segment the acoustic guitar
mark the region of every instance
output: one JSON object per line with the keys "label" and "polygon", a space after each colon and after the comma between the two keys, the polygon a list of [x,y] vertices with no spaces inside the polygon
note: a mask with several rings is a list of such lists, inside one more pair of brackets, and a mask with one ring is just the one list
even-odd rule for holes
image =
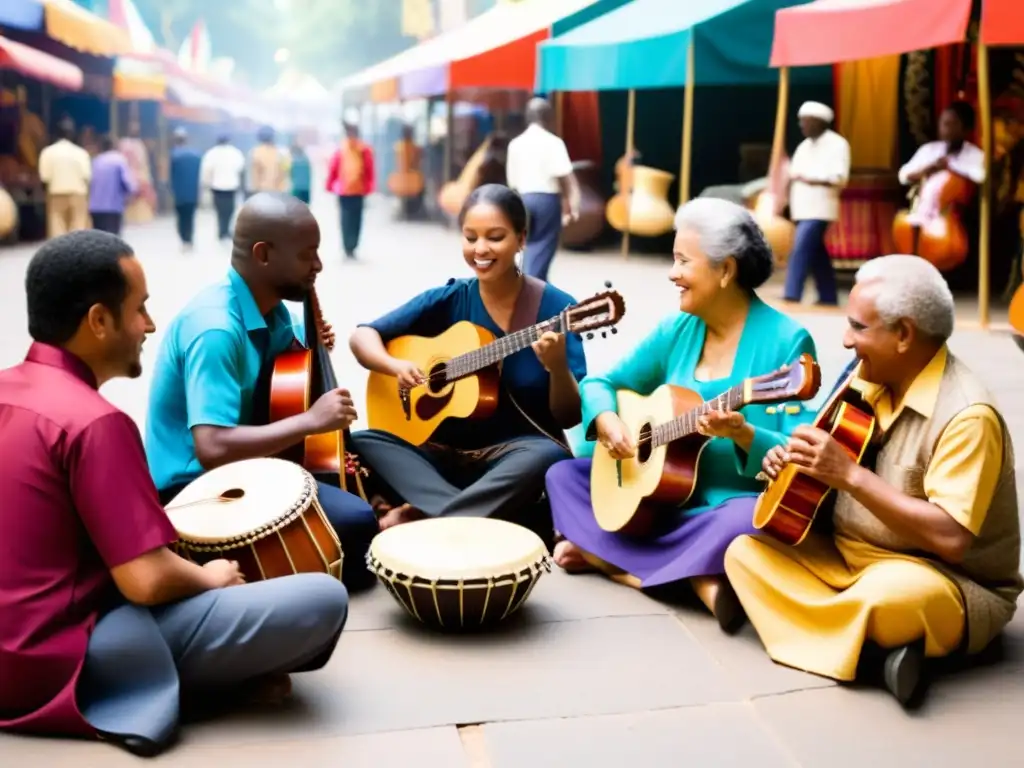
{"label": "acoustic guitar", "polygon": [[[753,520],[754,527],[789,545],[799,545],[811,530],[820,509],[832,488],[804,473],[795,464],[788,464],[782,469],[757,500]],[[877,427],[873,412],[856,390],[850,387],[851,377],[834,393],[813,422],[813,426],[828,432],[858,464],[863,461],[876,434]]]}
{"label": "acoustic guitar", "polygon": [[703,402],[699,394],[686,388],[665,384],[646,397],[627,390],[617,392],[618,414],[633,437],[637,447],[636,454],[630,459],[616,460],[600,442],[594,450],[591,474],[591,501],[597,522],[604,531],[643,536],[650,529],[661,505],[682,505],[690,499],[697,485],[701,454],[709,439],[697,432],[698,419],[713,410],[733,411],[750,404],[765,404],[814,398],[820,386],[820,368],[811,355],[805,353],[792,365],[769,374],[747,379],[710,401]]}
{"label": "acoustic guitar", "polygon": [[[274,422],[305,413],[321,395],[338,387],[336,376],[330,358],[333,340],[325,337],[323,317],[315,290],[311,289],[303,303],[304,309],[305,348],[289,350],[276,357],[270,377],[269,394],[269,421]],[[346,462],[343,430],[336,430],[320,434],[310,435],[295,447],[282,453],[281,458],[286,458],[302,466],[319,480],[347,491]]]}
{"label": "acoustic guitar", "polygon": [[606,291],[567,308],[552,318],[498,338],[487,329],[467,321],[458,322],[437,337],[405,336],[394,339],[387,344],[387,351],[393,357],[415,363],[428,376],[425,384],[410,390],[400,387],[396,377],[375,372],[369,374],[367,389],[367,417],[370,428],[384,431],[401,438],[414,445],[420,445],[427,441],[446,418],[487,419],[497,408],[500,385],[500,364],[503,359],[527,348],[545,332],[586,334],[590,339],[598,329],[610,327],[613,334],[625,311],[625,302],[617,291]]}

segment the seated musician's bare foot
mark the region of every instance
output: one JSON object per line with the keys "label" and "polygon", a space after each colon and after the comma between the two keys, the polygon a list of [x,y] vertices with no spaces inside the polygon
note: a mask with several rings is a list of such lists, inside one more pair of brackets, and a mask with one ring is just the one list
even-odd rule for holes
{"label": "seated musician's bare foot", "polygon": [[399,506],[388,508],[379,518],[378,522],[381,531],[385,530],[391,527],[423,518],[423,513],[419,510],[409,504],[403,504]]}
{"label": "seated musician's bare foot", "polygon": [[570,541],[564,540],[555,545],[553,556],[554,562],[568,573],[578,573],[591,572],[596,570],[585,558],[581,549]]}

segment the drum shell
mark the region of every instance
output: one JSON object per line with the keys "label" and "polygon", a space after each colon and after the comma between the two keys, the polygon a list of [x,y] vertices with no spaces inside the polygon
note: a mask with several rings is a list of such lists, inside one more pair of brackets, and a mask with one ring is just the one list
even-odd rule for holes
{"label": "drum shell", "polygon": [[314,501],[306,510],[285,525],[275,527],[268,533],[259,533],[238,542],[227,542],[220,544],[198,543],[182,538],[175,545],[180,556],[200,564],[217,559],[235,560],[248,583],[300,573],[327,573],[340,580],[343,561],[343,554],[339,540],[318,503]]}
{"label": "drum shell", "polygon": [[392,596],[412,616],[430,628],[439,631],[469,631],[490,628],[512,615],[523,605],[544,572],[550,572],[550,559],[545,555],[535,563],[521,570],[496,576],[458,580],[446,579],[433,580],[394,571],[381,562],[371,551],[366,556],[368,566]]}

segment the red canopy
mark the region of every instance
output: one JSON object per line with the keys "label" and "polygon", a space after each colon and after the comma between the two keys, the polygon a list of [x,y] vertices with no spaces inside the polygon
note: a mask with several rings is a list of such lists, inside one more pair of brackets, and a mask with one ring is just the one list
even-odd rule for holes
{"label": "red canopy", "polygon": [[1024,0],[983,0],[982,11],[982,40],[989,45],[998,45],[1013,46],[1024,45]]}
{"label": "red canopy", "polygon": [[[771,66],[801,66],[822,65],[892,55],[965,41],[972,4],[971,0],[816,0],[808,4],[776,11]],[[1018,20],[1017,27],[1024,25],[1021,8],[1024,0],[983,0],[987,5],[1000,7],[998,14],[1014,15]]]}
{"label": "red canopy", "polygon": [[66,61],[18,42],[0,36],[0,69],[12,69],[34,79],[51,83],[63,89],[75,91],[81,90],[84,78],[83,73],[78,67]]}

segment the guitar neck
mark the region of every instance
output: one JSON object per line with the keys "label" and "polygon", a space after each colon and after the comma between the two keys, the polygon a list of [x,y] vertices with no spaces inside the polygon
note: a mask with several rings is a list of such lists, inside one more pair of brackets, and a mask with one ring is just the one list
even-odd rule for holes
{"label": "guitar neck", "polygon": [[701,417],[712,411],[732,411],[737,410],[747,404],[745,394],[746,382],[742,382],[716,397],[704,403],[688,412],[668,422],[654,426],[652,433],[652,447],[656,448],[697,433],[698,422]]}
{"label": "guitar neck", "polygon": [[473,374],[498,362],[530,346],[544,333],[548,331],[560,332],[564,324],[561,314],[548,320],[506,335],[484,346],[453,358],[446,366],[446,380],[454,381]]}

